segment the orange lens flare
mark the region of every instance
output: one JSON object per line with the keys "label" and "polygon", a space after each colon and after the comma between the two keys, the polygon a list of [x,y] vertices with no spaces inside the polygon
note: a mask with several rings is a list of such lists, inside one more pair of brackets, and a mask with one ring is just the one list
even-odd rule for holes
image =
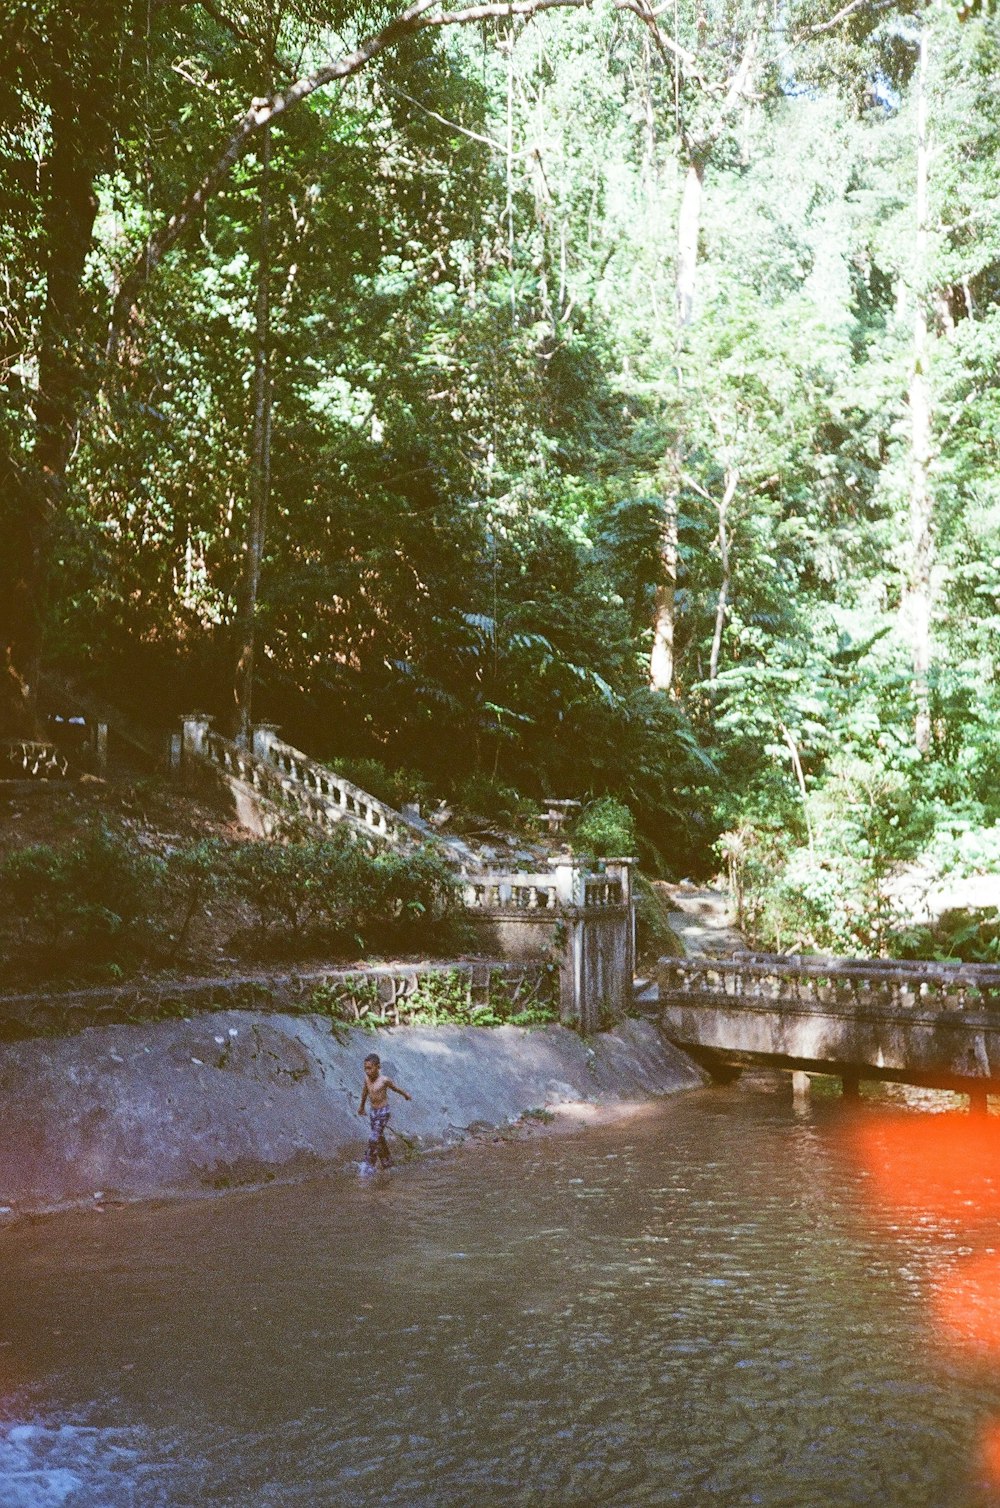
{"label": "orange lens flare", "polygon": [[1000,1118],[957,1114],[921,1116],[893,1116],[857,1123],[853,1131],[854,1149],[860,1161],[876,1181],[878,1199],[893,1210],[910,1209],[974,1225],[984,1219],[1000,1217]]}
{"label": "orange lens flare", "polygon": [[956,1345],[990,1354],[1000,1353],[1000,1255],[990,1251],[962,1260],[942,1274],[932,1295],[932,1312],[935,1323],[945,1339]]}
{"label": "orange lens flare", "polygon": [[981,1432],[979,1444],[979,1470],[981,1475],[989,1485],[990,1489],[995,1492],[1000,1488],[1000,1419],[991,1419],[986,1423]]}
{"label": "orange lens flare", "polygon": [[[971,1230],[1000,1219],[1000,1118],[952,1114],[920,1116],[887,1116],[855,1120],[850,1133],[853,1153],[872,1179],[875,1207],[896,1216],[903,1212],[947,1220],[961,1230]],[[949,1348],[964,1350],[994,1363],[1000,1354],[1000,1254],[990,1248],[941,1270],[930,1295],[933,1330]],[[979,1435],[979,1472],[991,1495],[1000,1493],[1000,1417],[986,1420]]]}

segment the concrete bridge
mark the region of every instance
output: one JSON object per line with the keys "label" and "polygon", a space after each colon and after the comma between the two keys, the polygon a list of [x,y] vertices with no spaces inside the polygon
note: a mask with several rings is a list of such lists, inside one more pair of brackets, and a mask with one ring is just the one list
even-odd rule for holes
{"label": "concrete bridge", "polygon": [[708,958],[660,959],[658,970],[660,1019],[668,1037],[718,1077],[731,1076],[746,1066],[768,1066],[841,1077],[846,1093],[855,1093],[862,1078],[966,1092],[974,1104],[984,1108],[987,1094],[1000,1094],[1000,966],[745,954],[724,960]]}

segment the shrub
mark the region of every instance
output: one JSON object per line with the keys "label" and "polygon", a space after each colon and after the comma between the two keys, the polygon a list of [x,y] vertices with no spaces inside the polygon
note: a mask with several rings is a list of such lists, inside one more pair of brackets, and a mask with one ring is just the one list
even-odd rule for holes
{"label": "shrub", "polygon": [[439,855],[427,847],[408,853],[373,850],[346,831],[341,835],[286,844],[264,841],[240,845],[232,851],[225,864],[224,885],[254,913],[260,933],[256,946],[281,951],[300,946],[360,949],[370,942],[398,944],[419,937],[422,948],[430,945],[452,914],[454,877]]}
{"label": "shrub", "polygon": [[546,969],[539,980],[510,979],[498,974],[491,978],[487,1001],[475,1000],[471,979],[460,970],[426,971],[418,975],[414,991],[397,996],[389,1005],[380,998],[378,983],[375,978],[357,975],[316,985],[308,1000],[308,1010],[327,1015],[335,1021],[374,1027],[386,1024],[439,1024],[485,1026],[515,1025],[527,1027],[552,1024],[559,1021],[557,969]]}
{"label": "shrub", "polygon": [[520,794],[517,790],[482,773],[473,773],[455,784],[452,790],[452,799],[461,814],[471,823],[495,823],[515,828],[535,819],[538,814],[538,803]]}
{"label": "shrub", "polygon": [[222,885],[226,846],[217,840],[208,839],[173,853],[167,863],[167,880],[171,889],[177,892],[181,907],[181,919],[174,941],[175,952],[180,953],[185,947],[195,916]]}
{"label": "shrub", "polygon": [[0,865],[0,894],[10,919],[20,924],[23,932],[43,937],[51,948],[71,948],[91,960],[119,958],[130,952],[143,952],[157,932],[164,871],[162,860],[142,852],[134,842],[101,824],[63,848],[38,845],[12,852]]}
{"label": "shrub", "polygon": [[390,768],[380,760],[373,758],[359,758],[352,760],[333,760],[332,765],[343,777],[396,810],[409,803],[427,804],[431,797],[431,786],[426,777],[416,770],[404,768]]}
{"label": "shrub", "polygon": [[589,803],[573,825],[572,837],[578,847],[596,857],[624,857],[635,853],[637,839],[634,819],[630,808],[613,796],[603,796]]}

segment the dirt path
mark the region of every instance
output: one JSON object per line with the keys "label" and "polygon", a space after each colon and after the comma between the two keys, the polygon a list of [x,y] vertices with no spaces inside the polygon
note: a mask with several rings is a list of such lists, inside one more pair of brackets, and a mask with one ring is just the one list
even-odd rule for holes
{"label": "dirt path", "polygon": [[726,957],[747,949],[747,942],[732,924],[728,897],[724,892],[707,887],[698,887],[684,882],[677,884],[654,880],[651,888],[665,920],[676,938],[684,955],[696,957]]}

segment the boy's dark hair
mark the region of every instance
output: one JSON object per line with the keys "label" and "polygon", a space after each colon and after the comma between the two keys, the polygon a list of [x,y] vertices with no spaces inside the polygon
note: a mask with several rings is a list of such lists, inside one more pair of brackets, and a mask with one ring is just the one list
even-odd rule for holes
{"label": "boy's dark hair", "polygon": [[380,1066],[380,1058],[378,1054],[372,1053],[365,1057],[364,1064],[373,1063],[378,1066]]}

